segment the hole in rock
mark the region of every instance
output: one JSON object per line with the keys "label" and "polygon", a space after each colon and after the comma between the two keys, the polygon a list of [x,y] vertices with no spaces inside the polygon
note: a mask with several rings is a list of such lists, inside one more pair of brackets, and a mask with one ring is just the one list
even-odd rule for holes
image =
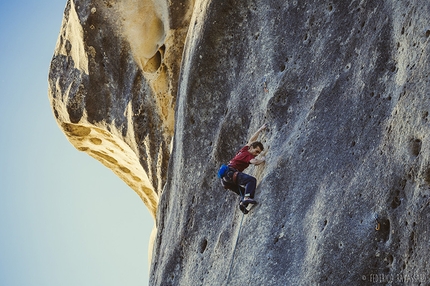
{"label": "hole in rock", "polygon": [[200,253],[203,253],[205,250],[207,246],[207,242],[208,243],[206,239],[203,239],[200,244]]}
{"label": "hole in rock", "polygon": [[324,220],[323,226],[321,230],[321,232],[324,231],[324,230],[327,225],[327,220]]}
{"label": "hole in rock", "polygon": [[101,145],[102,144],[102,140],[98,138],[90,138],[90,140],[93,144],[97,145]]}
{"label": "hole in rock", "polygon": [[158,50],[153,57],[148,60],[146,64],[143,68],[144,71],[149,73],[153,73],[157,71],[161,65],[162,60],[162,56],[160,50]]}
{"label": "hole in rock", "polygon": [[74,136],[81,137],[89,135],[91,133],[91,129],[87,127],[83,126],[65,123],[63,123],[62,126],[65,132],[70,136]]}
{"label": "hole in rock", "polygon": [[280,71],[283,72],[284,71],[286,67],[285,64],[282,64],[280,68]]}
{"label": "hole in rock", "polygon": [[412,231],[410,235],[410,240],[413,241],[414,241],[415,237],[415,233]]}
{"label": "hole in rock", "polygon": [[411,145],[411,149],[412,153],[414,156],[418,156],[421,150],[422,143],[420,139],[413,139]]}
{"label": "hole in rock", "polygon": [[380,240],[380,241],[384,242],[388,241],[390,233],[390,220],[386,218],[380,218],[382,219],[378,219],[379,226],[379,230],[377,230],[377,234]]}
{"label": "hole in rock", "polygon": [[165,50],[166,48],[164,44],[161,46],[160,46],[159,50],[163,59],[165,52]]}
{"label": "hole in rock", "polygon": [[396,196],[394,197],[392,202],[391,205],[392,208],[395,209],[399,206],[401,205],[401,201],[399,197],[399,192],[397,189],[396,194]]}

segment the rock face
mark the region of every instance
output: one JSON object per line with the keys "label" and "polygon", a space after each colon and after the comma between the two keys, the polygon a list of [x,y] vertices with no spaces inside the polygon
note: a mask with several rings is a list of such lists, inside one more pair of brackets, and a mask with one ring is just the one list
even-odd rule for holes
{"label": "rock face", "polygon": [[169,16],[169,9],[174,9],[175,5],[168,8],[166,3],[155,3],[150,0],[140,1],[127,0],[121,1],[84,1],[74,0],[67,3],[59,37],[50,68],[49,81],[49,94],[55,118],[71,143],[78,149],[86,152],[111,169],[129,185],[142,199],[155,219],[159,195],[166,180],[166,173],[174,127],[174,110],[178,76],[184,39],[188,25],[186,18],[179,16]]}
{"label": "rock face", "polygon": [[[158,207],[156,221],[158,229],[153,252],[150,285],[353,285],[430,283],[430,273],[428,269],[430,209],[429,74],[430,3],[422,1],[280,1],[195,1],[153,5],[153,15],[139,23],[150,28],[143,35],[150,43],[131,43],[137,38],[122,21],[129,18],[126,1],[76,1],[67,5],[62,32],[50,72],[50,92],[55,116],[72,143],[103,162],[125,180],[136,179],[130,186],[141,195],[149,208]],[[259,203],[246,217],[239,211],[237,195],[222,188],[215,173],[221,164],[228,162],[264,121],[270,126],[261,138],[266,148],[266,164],[246,169],[259,180],[255,196]],[[174,131],[172,151],[168,148]]]}

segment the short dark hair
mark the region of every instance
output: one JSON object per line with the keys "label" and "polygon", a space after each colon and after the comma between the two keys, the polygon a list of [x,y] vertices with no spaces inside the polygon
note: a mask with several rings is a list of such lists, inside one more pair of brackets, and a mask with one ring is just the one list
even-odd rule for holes
{"label": "short dark hair", "polygon": [[257,141],[252,143],[251,142],[250,147],[257,148],[255,147],[259,147],[262,152],[264,149],[264,147],[262,143],[258,141]]}

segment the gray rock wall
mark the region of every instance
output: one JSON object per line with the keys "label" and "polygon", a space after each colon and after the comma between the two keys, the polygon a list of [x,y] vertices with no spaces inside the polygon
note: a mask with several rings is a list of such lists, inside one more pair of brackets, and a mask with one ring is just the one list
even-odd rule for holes
{"label": "gray rock wall", "polygon": [[[429,198],[430,190],[429,137],[429,21],[430,4],[423,1],[202,1],[192,17],[182,62],[176,111],[174,148],[170,159],[167,184],[161,197],[157,219],[159,229],[154,250],[151,285],[346,285],[430,283],[430,274],[427,265],[429,254]],[[238,198],[234,193],[223,190],[216,177],[217,167],[230,159],[263,122],[269,123],[269,129],[261,138],[267,149],[267,164],[248,169],[259,181],[256,198],[260,203],[244,218],[240,229],[242,214],[237,208]]]}

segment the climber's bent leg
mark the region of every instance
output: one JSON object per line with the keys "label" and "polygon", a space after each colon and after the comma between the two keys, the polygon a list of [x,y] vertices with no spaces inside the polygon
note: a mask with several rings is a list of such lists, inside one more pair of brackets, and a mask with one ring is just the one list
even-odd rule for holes
{"label": "climber's bent leg", "polygon": [[249,198],[253,199],[254,197],[256,185],[256,178],[247,174],[239,172],[237,176],[237,184],[241,186],[245,186],[245,193],[244,195],[245,199]]}

